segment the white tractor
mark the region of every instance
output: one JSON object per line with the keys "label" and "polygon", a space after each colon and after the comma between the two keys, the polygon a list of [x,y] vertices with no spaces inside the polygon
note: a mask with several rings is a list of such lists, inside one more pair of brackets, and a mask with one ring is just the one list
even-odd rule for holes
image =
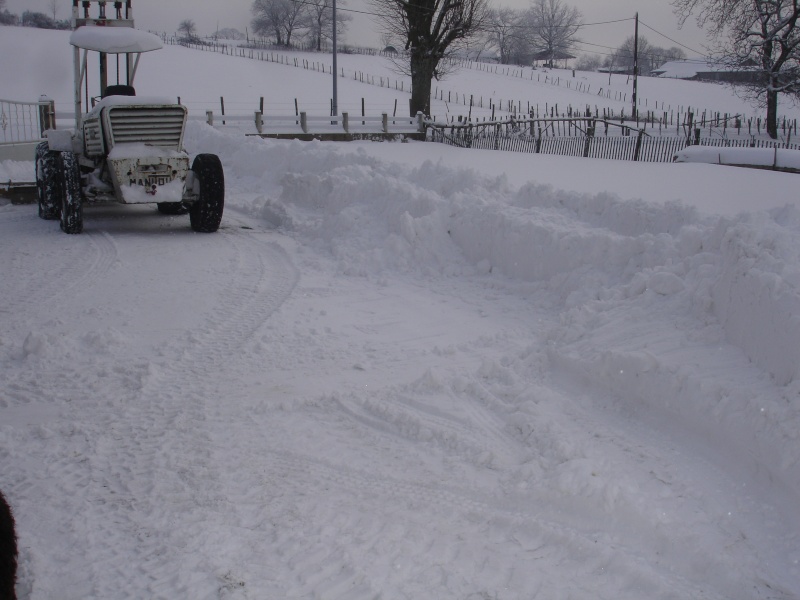
{"label": "white tractor", "polygon": [[[163,48],[162,41],[157,36],[134,28],[130,1],[73,0],[71,44],[74,48],[74,68],[75,130],[47,130],[46,140],[37,146],[35,155],[39,216],[44,219],[58,219],[63,232],[74,234],[83,231],[83,208],[85,203],[112,202],[127,204],[156,204],[159,212],[172,215],[189,213],[191,228],[199,232],[215,232],[219,228],[224,206],[224,175],[220,159],[215,154],[198,154],[189,167],[190,158],[182,146],[188,110],[170,99],[136,96],[133,83],[142,53]],[[89,52],[99,53],[99,96],[90,97],[87,65]],[[116,58],[116,84],[109,85],[109,55]],[[92,3],[98,4],[99,17],[90,19],[89,10]],[[115,17],[107,18],[106,4],[113,5]]]}

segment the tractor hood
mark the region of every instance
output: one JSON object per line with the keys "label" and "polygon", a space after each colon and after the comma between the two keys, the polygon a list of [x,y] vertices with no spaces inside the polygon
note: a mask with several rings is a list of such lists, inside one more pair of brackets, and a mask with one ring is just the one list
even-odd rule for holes
{"label": "tractor hood", "polygon": [[154,34],[136,29],[124,27],[88,26],[82,26],[70,34],[70,44],[79,48],[110,54],[135,53],[147,52],[163,48],[163,44],[160,38]]}

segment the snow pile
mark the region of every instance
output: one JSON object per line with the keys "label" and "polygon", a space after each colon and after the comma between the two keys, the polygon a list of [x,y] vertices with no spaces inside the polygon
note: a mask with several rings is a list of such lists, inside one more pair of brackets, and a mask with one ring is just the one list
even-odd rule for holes
{"label": "snow pile", "polygon": [[[681,415],[689,422],[713,432],[721,422],[731,436],[747,435],[759,449],[762,465],[774,465],[795,485],[800,479],[800,449],[797,405],[800,377],[800,210],[793,206],[731,218],[702,215],[695,208],[678,202],[659,204],[623,200],[609,193],[587,194],[567,192],[532,183],[515,190],[502,177],[488,178],[426,162],[417,168],[373,159],[362,149],[347,153],[335,144],[232,140],[201,125],[191,127],[188,135],[194,148],[213,148],[226,158],[226,170],[253,190],[272,190],[244,207],[248,212],[336,257],[341,273],[380,280],[393,270],[429,277],[492,273],[525,282],[542,284],[563,307],[564,329],[553,337],[553,360],[604,383],[608,388]],[[699,399],[709,384],[692,366],[664,359],[646,348],[652,343],[701,349],[705,345],[734,344],[748,361],[767,372],[777,386],[786,386],[783,400],[775,399],[769,408],[753,387],[714,381],[709,392],[719,398],[711,403]],[[657,319],[673,319],[677,315],[707,323],[705,330],[684,332],[670,340],[648,340],[644,347],[631,347],[624,334]],[[613,342],[604,338],[613,330]]]}

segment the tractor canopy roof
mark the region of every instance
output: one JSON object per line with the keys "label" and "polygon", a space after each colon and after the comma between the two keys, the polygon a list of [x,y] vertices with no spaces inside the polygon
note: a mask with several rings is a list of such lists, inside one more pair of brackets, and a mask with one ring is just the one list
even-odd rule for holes
{"label": "tractor canopy roof", "polygon": [[135,53],[147,52],[163,48],[163,44],[158,36],[144,31],[127,27],[81,26],[70,34],[70,44],[79,48],[110,54]]}

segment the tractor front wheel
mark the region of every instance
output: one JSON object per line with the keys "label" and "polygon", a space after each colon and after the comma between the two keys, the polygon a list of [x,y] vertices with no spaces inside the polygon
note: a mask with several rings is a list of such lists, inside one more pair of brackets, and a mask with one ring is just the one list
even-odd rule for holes
{"label": "tractor front wheel", "polygon": [[190,207],[190,220],[192,231],[208,233],[216,232],[220,225],[224,207],[224,196],[225,192],[223,167],[218,157],[213,154],[199,154],[194,160],[191,168],[193,181],[192,188],[197,197]]}
{"label": "tractor front wheel", "polygon": [[61,187],[57,183],[56,173],[58,168],[58,152],[50,151],[48,142],[42,142],[37,145],[35,152],[35,166],[38,204],[38,214],[41,219],[54,220],[59,218],[61,206]]}

